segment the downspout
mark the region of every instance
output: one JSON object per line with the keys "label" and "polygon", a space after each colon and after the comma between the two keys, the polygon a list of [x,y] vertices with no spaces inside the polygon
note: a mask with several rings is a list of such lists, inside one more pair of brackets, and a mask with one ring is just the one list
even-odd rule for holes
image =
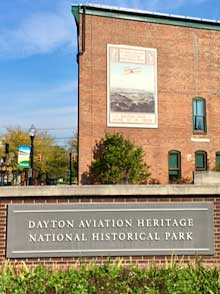
{"label": "downspout", "polygon": [[[78,108],[79,106],[79,99],[80,101],[79,92],[79,75],[80,77],[79,68],[79,57],[83,55],[85,51],[85,39],[86,21],[86,7],[84,6],[81,8],[83,9],[82,18],[82,30],[81,47],[78,41],[78,45],[77,61],[78,65]],[[78,139],[77,146],[78,152],[77,157],[78,155],[77,162],[77,185],[80,185],[80,181],[79,176],[80,178],[79,169],[79,118],[80,114],[78,109],[78,133],[77,135]],[[78,34],[79,36],[80,29],[80,25],[77,26]]]}
{"label": "downspout", "polygon": [[82,56],[84,54],[85,50],[85,38],[86,22],[86,7],[84,6],[81,8],[83,9],[82,20],[82,34],[81,45],[81,49],[78,51],[77,56],[77,63],[79,60],[79,56]]}

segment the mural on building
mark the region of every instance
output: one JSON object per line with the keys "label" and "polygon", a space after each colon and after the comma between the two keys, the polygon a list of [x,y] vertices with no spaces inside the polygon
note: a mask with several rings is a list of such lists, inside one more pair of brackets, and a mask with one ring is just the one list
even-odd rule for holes
{"label": "mural on building", "polygon": [[118,45],[110,45],[109,43],[108,48],[108,126],[135,127],[144,127],[148,128],[153,127],[157,127],[157,86],[156,63],[156,49]]}

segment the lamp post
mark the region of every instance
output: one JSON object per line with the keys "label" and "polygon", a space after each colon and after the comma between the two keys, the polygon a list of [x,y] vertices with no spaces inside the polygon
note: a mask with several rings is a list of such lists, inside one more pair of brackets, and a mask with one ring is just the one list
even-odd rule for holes
{"label": "lamp post", "polygon": [[1,177],[0,186],[3,186],[4,181],[3,180],[3,166],[4,162],[3,158],[0,159],[1,173]]}
{"label": "lamp post", "polygon": [[29,130],[29,134],[31,143],[30,158],[30,162],[31,174],[29,182],[30,185],[33,185],[33,176],[34,160],[34,140],[36,133],[36,129],[34,125],[32,124]]}
{"label": "lamp post", "polygon": [[70,147],[69,152],[69,185],[72,185],[72,150]]}

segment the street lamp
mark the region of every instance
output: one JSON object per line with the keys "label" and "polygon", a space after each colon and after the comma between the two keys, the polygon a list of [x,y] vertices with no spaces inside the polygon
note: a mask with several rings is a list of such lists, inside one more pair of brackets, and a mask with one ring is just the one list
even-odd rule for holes
{"label": "street lamp", "polygon": [[69,151],[69,185],[72,185],[72,148],[70,148]]}
{"label": "street lamp", "polygon": [[31,143],[30,158],[30,162],[31,174],[29,182],[30,185],[33,185],[33,176],[34,160],[34,140],[36,133],[36,129],[34,125],[32,124],[29,130],[29,134]]}
{"label": "street lamp", "polygon": [[3,158],[0,159],[1,173],[1,177],[0,186],[3,186],[4,182],[3,175],[3,166],[4,162]]}

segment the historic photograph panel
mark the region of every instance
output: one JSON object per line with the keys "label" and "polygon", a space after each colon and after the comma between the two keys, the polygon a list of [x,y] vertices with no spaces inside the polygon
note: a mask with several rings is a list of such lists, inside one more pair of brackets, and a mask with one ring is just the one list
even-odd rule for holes
{"label": "historic photograph panel", "polygon": [[153,128],[157,127],[157,86],[156,63],[156,49],[130,46],[116,45],[112,45],[108,44],[108,107],[107,112],[108,122],[108,126],[131,127],[140,127]]}

